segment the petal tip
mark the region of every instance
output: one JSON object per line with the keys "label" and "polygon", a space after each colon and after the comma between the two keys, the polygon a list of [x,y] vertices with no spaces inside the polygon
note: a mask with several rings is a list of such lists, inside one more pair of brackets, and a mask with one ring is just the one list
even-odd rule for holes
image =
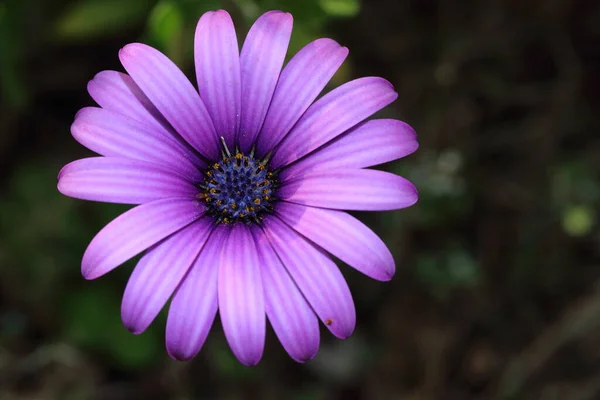
{"label": "petal tip", "polygon": [[308,44],[307,46],[314,46],[318,48],[322,48],[327,46],[336,47],[338,48],[338,50],[347,49],[339,44],[338,42],[333,39],[329,38],[319,38]]}
{"label": "petal tip", "polygon": [[86,86],[88,93],[89,93],[93,92],[98,82],[97,80],[98,80],[99,73],[97,73],[93,78],[89,80]]}
{"label": "petal tip", "polygon": [[167,326],[167,333],[165,337],[165,345],[167,353],[169,357],[176,361],[180,362],[184,362],[188,361],[192,359],[197,355],[201,348],[202,347],[197,347],[194,351],[190,346],[185,344],[185,340],[184,340],[178,335],[172,335]]}
{"label": "petal tip", "polygon": [[387,282],[391,280],[395,276],[396,268],[395,262],[391,253],[386,246],[387,254],[383,257],[382,262],[383,266],[381,275],[378,280],[382,282]]}
{"label": "petal tip", "polygon": [[185,362],[191,360],[195,355],[186,354],[182,352],[178,351],[174,351],[167,348],[167,353],[169,357],[176,361],[181,362]]}
{"label": "petal tip", "polygon": [[414,153],[419,149],[420,145],[416,137],[416,135],[415,133],[414,141],[412,145],[406,149],[406,152],[401,158],[408,156]]}
{"label": "petal tip", "polygon": [[291,355],[291,358],[295,361],[299,363],[305,363],[311,360],[315,357],[318,352],[318,348],[306,354],[296,355]]}
{"label": "petal tip", "polygon": [[408,205],[410,206],[414,205],[418,200],[419,196],[419,194],[418,190],[415,185],[411,183],[412,187],[411,199],[411,203]]}
{"label": "petal tip", "polygon": [[378,78],[382,81],[382,83],[388,86],[397,94],[395,91],[394,85],[387,79],[382,77]]}
{"label": "petal tip", "polygon": [[[89,280],[94,280],[104,274],[100,272],[96,262],[90,260],[90,256],[87,249],[82,258],[81,269],[81,273],[84,279]],[[89,244],[88,247],[89,250]]]}
{"label": "petal tip", "polygon": [[64,172],[63,173],[64,168],[60,170],[57,178],[58,182],[57,183],[57,189],[61,194],[66,195],[68,195],[64,193],[64,185],[62,179]]}
{"label": "petal tip", "polygon": [[141,43],[129,43],[120,49],[118,53],[118,57],[123,65],[128,62],[128,60],[136,56],[139,51],[144,49],[149,46],[145,45]]}
{"label": "petal tip", "polygon": [[382,282],[386,282],[391,281],[395,274],[395,271],[385,271],[382,275],[378,280]]}
{"label": "petal tip", "polygon": [[340,65],[343,64],[343,63],[349,54],[350,51],[349,50],[347,47],[343,46],[338,43],[334,41],[339,47],[335,52],[337,53],[337,58],[339,61]]}
{"label": "petal tip", "polygon": [[81,123],[81,115],[82,117],[81,111],[83,110],[79,110],[75,116],[75,118],[70,127],[70,131],[72,136],[76,138],[78,134]]}
{"label": "petal tip", "polygon": [[120,74],[122,74],[120,72],[112,70],[104,70],[97,72],[94,76],[89,82],[101,80],[105,78],[110,78],[111,75]]}
{"label": "petal tip", "polygon": [[124,327],[131,333],[135,335],[138,335],[142,333],[146,330],[147,326],[140,323],[140,318],[136,318],[139,316],[139,310],[135,310],[130,301],[127,301],[127,289],[121,305],[121,320]]}
{"label": "petal tip", "polygon": [[406,208],[412,206],[417,203],[419,198],[419,194],[418,190],[414,184],[408,180],[402,177],[397,177],[401,180],[399,189],[403,192],[401,195],[402,199],[398,199],[399,201],[397,209]]}
{"label": "petal tip", "polygon": [[258,364],[262,358],[264,350],[264,342],[261,346],[256,346],[232,347],[230,342],[230,347],[231,351],[237,360],[241,363],[246,366],[254,366]]}
{"label": "petal tip", "polygon": [[98,274],[92,269],[84,267],[83,266],[81,272],[84,279],[89,280],[93,280],[100,276],[99,274]]}
{"label": "petal tip", "polygon": [[123,324],[126,329],[131,333],[135,335],[139,335],[143,333],[146,329],[136,325],[135,322],[122,320]]}
{"label": "petal tip", "polygon": [[355,313],[348,319],[344,318],[341,320],[336,320],[332,318],[327,318],[321,320],[328,330],[336,337],[340,339],[346,339],[352,335],[355,328],[356,320]]}
{"label": "petal tip", "polygon": [[[88,107],[84,107],[76,112],[74,117],[74,121],[72,125],[71,126],[71,131],[75,122],[80,117],[84,114],[85,114],[85,109]],[[91,84],[91,81],[90,82]]]}
{"label": "petal tip", "polygon": [[125,65],[126,62],[130,55],[131,55],[129,49],[128,51],[127,46],[125,46],[118,51],[118,57],[122,64]]}
{"label": "petal tip", "polygon": [[231,17],[227,10],[221,9],[214,11],[214,15],[216,15],[222,17],[222,18],[227,17],[231,18]]}
{"label": "petal tip", "polygon": [[289,23],[293,21],[293,16],[291,13],[280,10],[273,10],[266,12],[258,18],[265,18],[272,17],[281,18],[281,23]]}
{"label": "petal tip", "polygon": [[243,358],[239,358],[238,356],[238,359],[243,366],[252,367],[258,365],[262,357],[262,354],[257,357]]}
{"label": "petal tip", "polygon": [[230,348],[233,354],[238,361],[242,364],[249,367],[257,365],[261,360],[263,355],[264,349],[264,345],[256,346],[232,347],[230,343]]}
{"label": "petal tip", "polygon": [[343,340],[347,339],[353,334],[354,328],[353,328],[349,330],[332,331],[333,334],[339,339]]}

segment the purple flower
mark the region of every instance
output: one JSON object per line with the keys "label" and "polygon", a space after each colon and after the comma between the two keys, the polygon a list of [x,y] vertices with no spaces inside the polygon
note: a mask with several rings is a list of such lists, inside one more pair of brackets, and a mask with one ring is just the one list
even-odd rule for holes
{"label": "purple flower", "polygon": [[300,51],[282,68],[292,28],[292,15],[277,11],[266,12],[253,24],[240,53],[232,20],[226,11],[204,13],[198,24],[195,39],[195,62],[199,93],[169,58],[151,47],[137,43],[126,45],[118,55],[128,75],[113,71],[99,72],[88,85],[89,94],[101,106],[80,109],[70,130],[77,141],[102,156],[73,161],[59,172],[58,190],[65,195],[81,199],[139,205],[110,222],[91,241],[82,259],[82,274],[87,279],[97,278],[144,251],[128,282],[122,302],[122,320],[132,333],[144,332],[171,296],[166,331],[166,348],[173,358],[186,361],[200,351],[218,310],[225,334],[234,355],[246,366],[258,363],[263,353],[266,317],[291,358],[301,362],[313,358],[319,347],[319,318],[336,337],[347,338],[355,327],[355,309],[347,283],[327,252],[368,276],[385,282],[393,277],[395,266],[391,253],[381,239],[359,220],[340,210],[392,210],[410,206],[417,201],[417,191],[409,181],[387,172],[364,169],[406,156],[418,148],[415,132],[405,123],[390,118],[361,122],[396,99],[397,95],[389,81],[376,77],[359,78],[336,88],[313,103],[345,59],[349,51],[331,39],[316,39]]}

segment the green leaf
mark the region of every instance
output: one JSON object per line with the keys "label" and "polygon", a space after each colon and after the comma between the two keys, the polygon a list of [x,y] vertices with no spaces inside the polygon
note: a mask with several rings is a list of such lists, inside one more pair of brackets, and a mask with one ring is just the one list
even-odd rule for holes
{"label": "green leaf", "polygon": [[180,60],[183,51],[180,47],[182,40],[182,35],[184,27],[184,18],[183,13],[178,4],[172,1],[161,1],[153,8],[148,21],[148,32],[152,41],[172,59],[176,62]]}
{"label": "green leaf", "polygon": [[118,317],[119,305],[117,300],[117,293],[112,293],[109,287],[102,285],[89,286],[84,290],[77,291],[66,294],[62,315],[64,318],[62,325],[66,336],[80,345],[88,347],[102,347],[109,339],[109,332],[115,331],[118,323]]}
{"label": "green leaf", "polygon": [[126,1],[116,0],[84,0],[74,4],[64,15],[58,19],[55,28],[56,34],[60,39],[71,40],[84,40],[95,37],[109,36],[113,34],[124,30],[144,20],[153,2],[152,0],[130,0]]}
{"label": "green leaf", "polygon": [[591,230],[595,221],[595,214],[591,208],[584,206],[572,206],[564,212],[562,221],[563,229],[571,236],[579,237],[587,235]]}
{"label": "green leaf", "polygon": [[236,359],[231,350],[221,339],[213,341],[210,346],[206,346],[210,349],[210,356],[217,370],[224,376],[236,381],[251,381],[257,379],[257,370],[245,367]]}
{"label": "green leaf", "polygon": [[108,355],[118,366],[126,368],[137,368],[150,364],[159,358],[159,349],[161,348],[156,330],[151,328],[142,335],[133,335],[125,329],[121,321],[119,302],[121,291],[113,288],[106,284],[96,282],[92,284],[86,284],[86,289],[67,293],[62,309],[64,335],[69,339],[80,345]]}
{"label": "green leaf", "polygon": [[220,0],[175,0],[179,6],[183,11],[184,15],[188,21],[192,23],[192,24],[195,29],[196,24],[203,13],[220,9],[225,8],[225,4]]}
{"label": "green leaf", "polygon": [[131,369],[135,369],[147,365],[151,364],[158,360],[164,347],[159,342],[154,325],[150,329],[139,335],[134,335],[127,331],[121,325],[121,329],[117,332],[112,340],[108,341],[108,345],[110,352],[114,359],[120,366]]}
{"label": "green leaf", "polygon": [[20,75],[22,31],[23,31],[23,12],[27,4],[23,1],[19,2],[12,1],[0,3],[0,95],[13,109],[24,109],[28,102],[28,93]]}
{"label": "green leaf", "polygon": [[426,254],[422,255],[418,258],[415,272],[418,278],[425,284],[432,294],[442,299],[449,295],[454,289],[467,289],[476,286],[480,280],[480,271],[478,266],[470,253],[459,246],[453,246],[443,250],[437,255]]}
{"label": "green leaf", "polygon": [[358,14],[360,10],[360,4],[359,0],[319,0],[319,3],[322,9],[328,14],[332,16],[341,17],[350,17],[354,16]]}

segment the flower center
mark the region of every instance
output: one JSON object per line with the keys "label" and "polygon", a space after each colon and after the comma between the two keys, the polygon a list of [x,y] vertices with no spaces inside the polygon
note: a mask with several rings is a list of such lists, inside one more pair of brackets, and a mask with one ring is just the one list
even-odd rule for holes
{"label": "flower center", "polygon": [[256,160],[252,154],[246,155],[237,151],[233,156],[226,148],[221,160],[208,167],[204,173],[205,178],[204,183],[200,185],[200,192],[199,196],[205,200],[208,214],[213,216],[217,223],[231,224],[240,221],[245,223],[260,222],[264,214],[272,211],[273,193],[277,184],[276,175],[268,169],[267,160]]}

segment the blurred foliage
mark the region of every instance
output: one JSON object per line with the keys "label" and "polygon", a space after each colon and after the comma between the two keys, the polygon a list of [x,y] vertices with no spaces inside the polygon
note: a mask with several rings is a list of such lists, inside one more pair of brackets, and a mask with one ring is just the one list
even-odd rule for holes
{"label": "blurred foliage", "polygon": [[358,0],[320,0],[319,4],[324,11],[328,14],[335,16],[346,17],[350,17],[354,16],[358,14],[360,10],[360,4]]}
{"label": "blurred foliage", "polygon": [[64,40],[69,40],[86,41],[92,38],[105,35],[110,35],[126,29],[131,26],[145,20],[148,12],[154,1],[150,0],[129,0],[125,2],[118,0],[85,0],[73,4],[56,22],[56,33],[59,39]]}
{"label": "blurred foliage", "polygon": [[[600,65],[600,4],[585,1],[465,2],[390,0],[5,0],[0,2],[0,211],[0,399],[127,398],[261,398],[564,399],[600,399],[600,306],[600,232],[598,221],[600,198],[599,87]],[[197,360],[181,365],[164,354],[164,314],[142,335],[131,335],[123,326],[119,316],[121,295],[136,260],[130,261],[101,280],[86,283],[79,273],[80,258],[95,232],[128,207],[75,201],[56,192],[56,175],[62,164],[88,155],[67,132],[78,108],[93,104],[86,91],[86,82],[102,69],[119,69],[117,50],[128,42],[141,41],[161,49],[187,72],[192,71],[194,28],[202,12],[225,7],[235,19],[241,45],[252,22],[267,9],[280,9],[293,13],[294,27],[288,58],[316,37],[332,37],[351,49],[350,56],[329,87],[365,74],[388,77],[400,94],[398,101],[379,115],[409,120],[419,134],[421,147],[416,154],[383,167],[414,181],[421,195],[417,206],[399,212],[358,214],[389,246],[397,262],[397,276],[388,284],[373,282],[342,266],[352,289],[358,312],[357,333],[343,343],[324,334],[318,358],[302,366],[289,360],[270,331],[263,362],[252,370],[239,365],[228,348],[218,323]]]}
{"label": "blurred foliage", "polygon": [[572,236],[584,236],[589,234],[595,222],[595,215],[592,208],[584,206],[572,206],[565,211],[563,217],[563,225],[566,232]]}
{"label": "blurred foliage", "polygon": [[468,252],[460,248],[454,248],[440,252],[436,255],[426,254],[421,256],[415,266],[417,275],[422,281],[431,291],[437,297],[444,298],[457,289],[475,287],[480,281],[480,271],[473,258]]}
{"label": "blurred foliage", "polygon": [[184,26],[184,14],[182,9],[173,1],[160,1],[153,9],[148,20],[148,36],[156,43],[156,47],[163,49],[174,61],[181,61],[182,57],[180,43],[182,43]]}
{"label": "blurred foliage", "polygon": [[[66,338],[83,347],[102,352],[108,356],[121,368],[134,369],[155,363],[163,351],[162,339],[155,326],[142,334],[135,336],[124,329],[119,314],[119,303],[121,292],[105,284],[104,287],[98,285],[70,293],[64,297],[61,326]],[[159,318],[156,322],[157,325],[165,322]]]}
{"label": "blurred foliage", "polygon": [[27,95],[18,72],[22,53],[22,27],[19,23],[25,12],[25,2],[17,0],[8,0],[0,3],[0,83],[2,98],[15,108],[22,108],[26,105],[27,99]]}

